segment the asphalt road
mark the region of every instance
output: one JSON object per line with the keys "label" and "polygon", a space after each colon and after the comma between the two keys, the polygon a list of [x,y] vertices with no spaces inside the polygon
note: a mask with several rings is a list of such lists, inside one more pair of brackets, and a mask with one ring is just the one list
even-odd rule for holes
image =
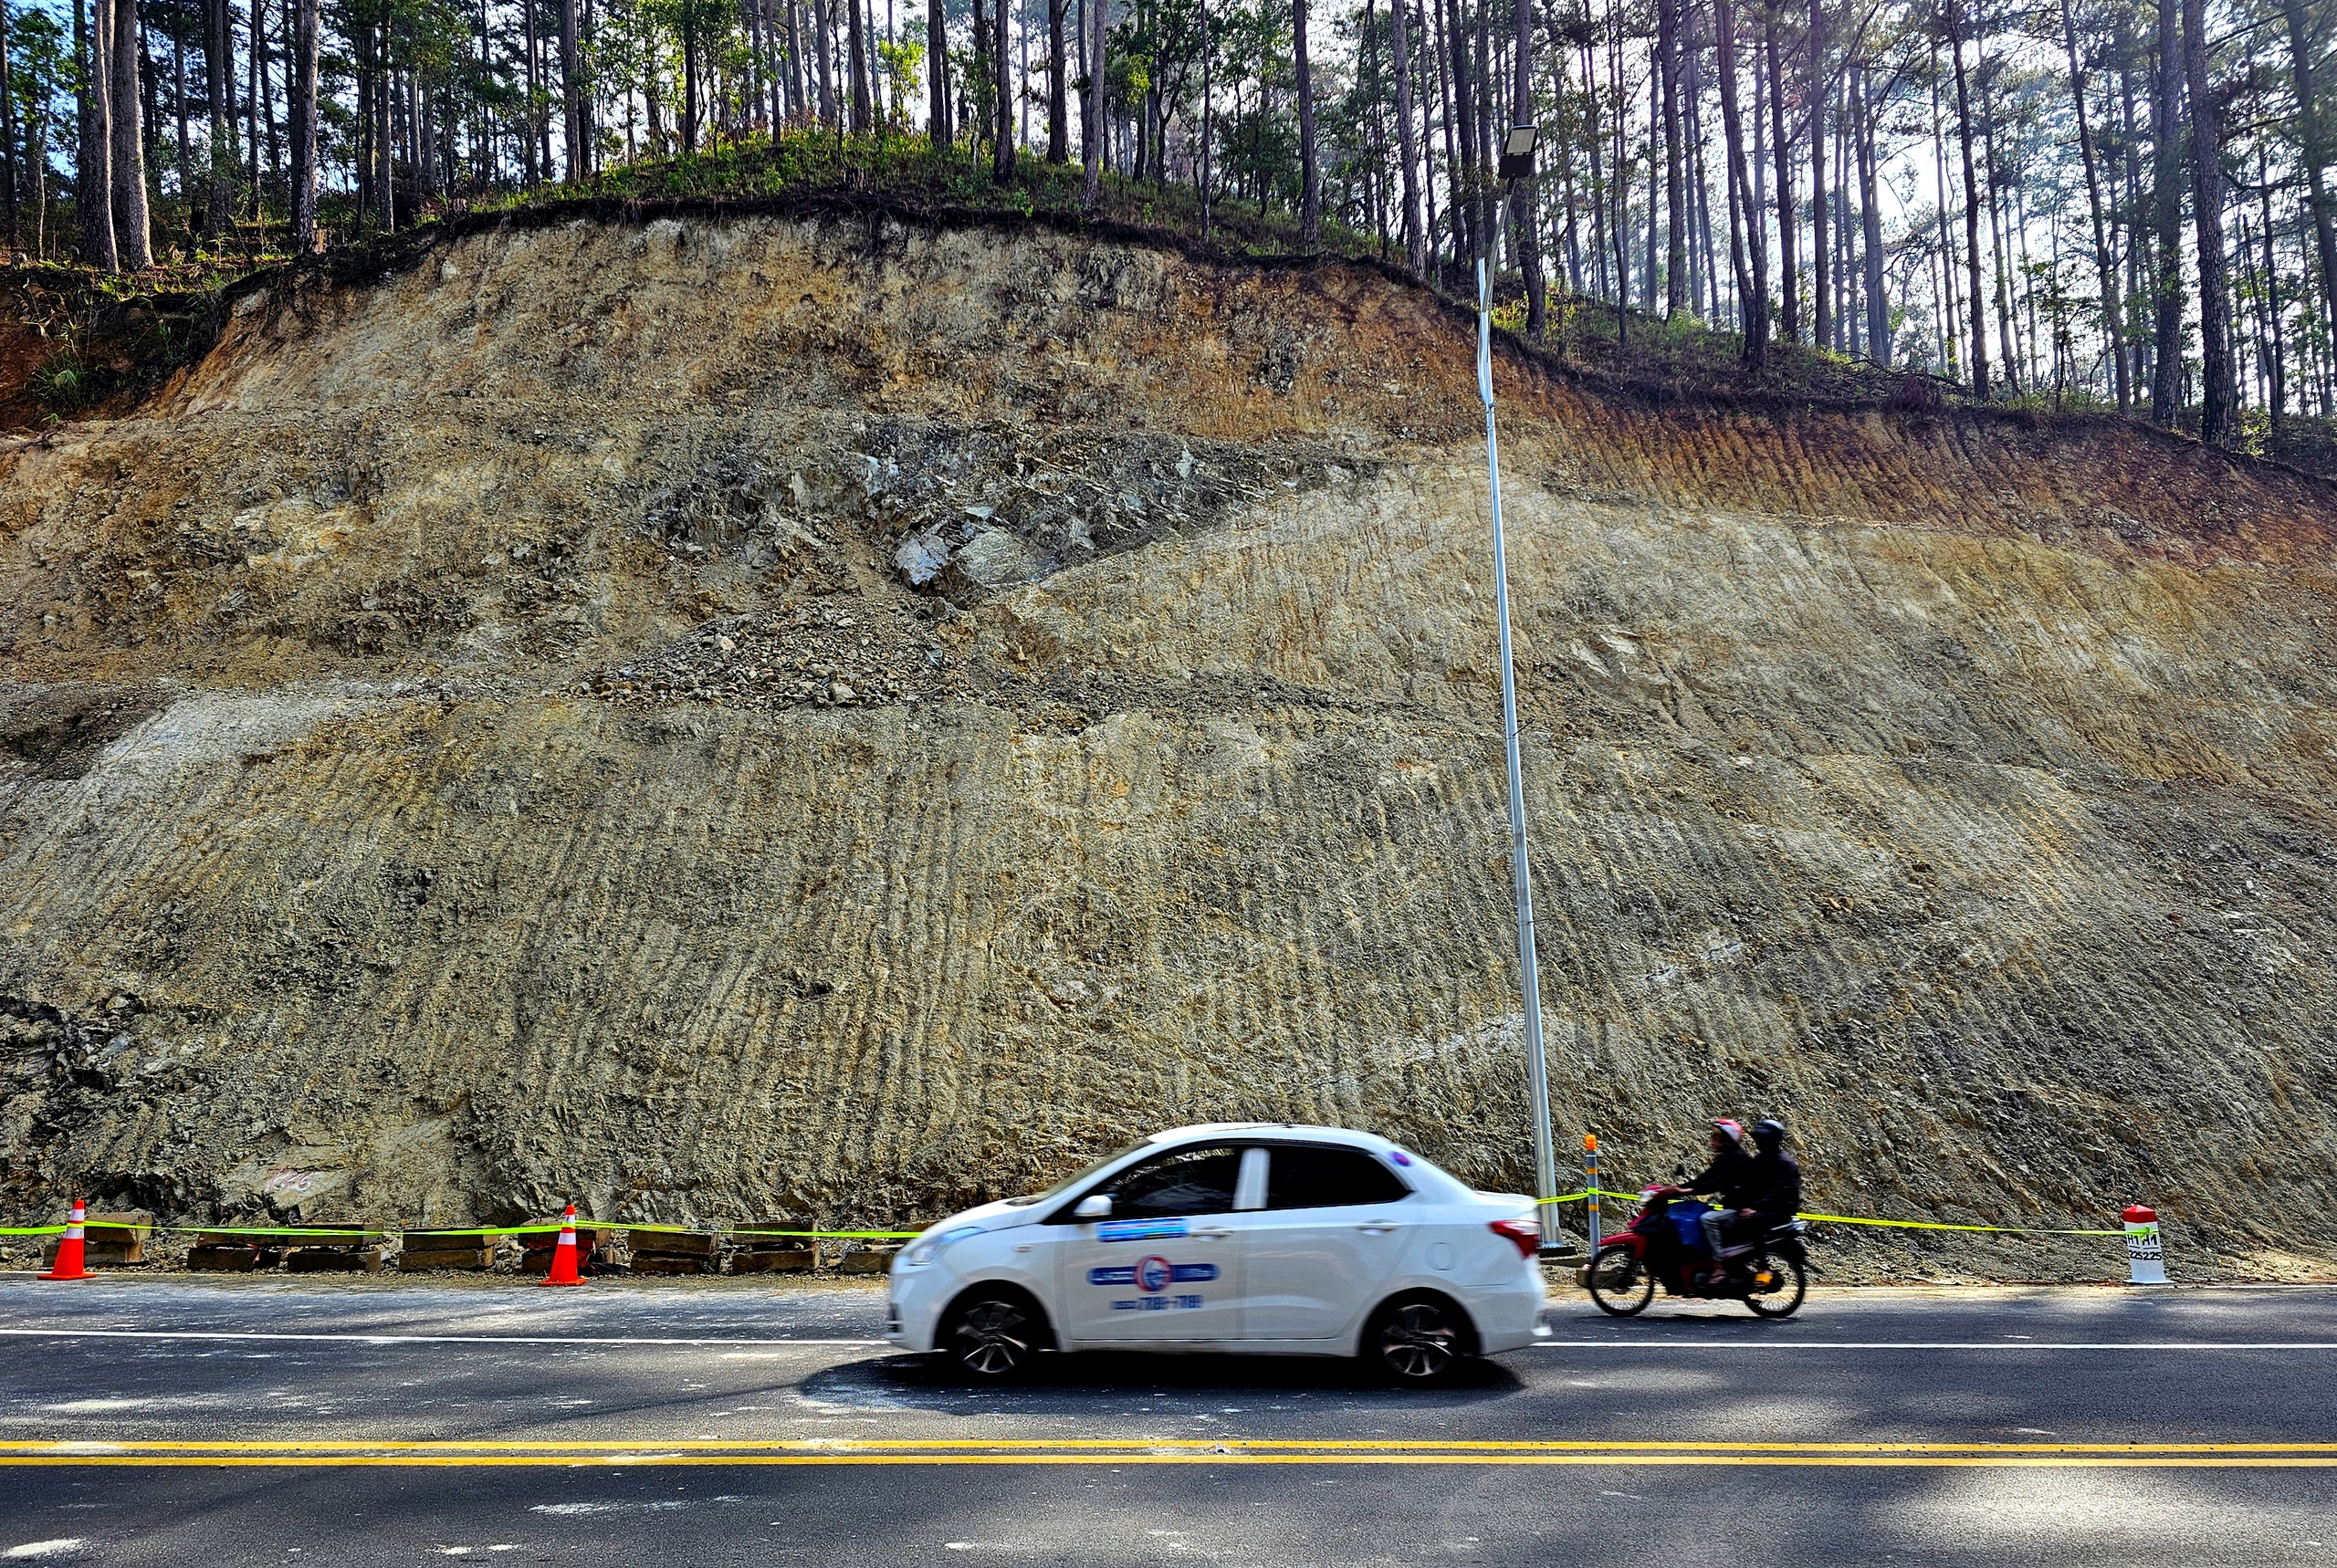
{"label": "asphalt road", "polygon": [[2038,1290],[1820,1291],[1790,1323],[1759,1323],[1734,1308],[1664,1310],[1617,1323],[1570,1294],[1552,1312],[1553,1343],[1502,1358],[1459,1385],[1425,1395],[1371,1387],[1339,1363],[1224,1358],[1065,1358],[1023,1389],[969,1390],[874,1340],[883,1304],[875,1290],[727,1281],[598,1283],[580,1291],[121,1277],[68,1286],[0,1275],[0,1562],[141,1564],[613,1563],[1535,1564],[1639,1559],[1669,1563],[2337,1563],[2337,1290]]}

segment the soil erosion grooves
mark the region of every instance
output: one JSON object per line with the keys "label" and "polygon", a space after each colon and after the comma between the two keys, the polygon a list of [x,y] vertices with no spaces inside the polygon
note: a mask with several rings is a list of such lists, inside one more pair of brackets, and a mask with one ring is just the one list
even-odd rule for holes
{"label": "soil erosion grooves", "polygon": [[[1428,294],[1368,267],[1221,265],[1137,239],[1026,228],[652,213],[450,234],[374,277],[273,277],[236,295],[215,349],[137,411],[14,443],[0,484],[0,1209],[47,1218],[71,1189],[173,1216],[501,1221],[574,1199],[599,1218],[900,1223],[1026,1187],[1152,1127],[1251,1116],[1380,1129],[1481,1184],[1527,1185],[1479,414],[1466,325]],[[2164,1208],[2177,1269],[2294,1275],[2337,1246],[2331,591],[2337,488],[2118,423],[1628,398],[1505,352],[1498,370],[1554,1096],[1563,1136],[1597,1129],[1623,1178],[1665,1174],[1711,1113],[1782,1113],[1796,1128],[1817,1208],[1915,1218],[2096,1228],[2134,1198]],[[2118,1264],[2099,1240],[1835,1231],[1820,1260],[1835,1270],[2105,1278]]]}

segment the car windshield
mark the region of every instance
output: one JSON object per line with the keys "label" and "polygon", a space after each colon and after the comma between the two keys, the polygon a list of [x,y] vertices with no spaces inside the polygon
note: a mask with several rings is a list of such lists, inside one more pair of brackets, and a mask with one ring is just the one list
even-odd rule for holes
{"label": "car windshield", "polygon": [[1026,1207],[1046,1202],[1062,1195],[1118,1161],[1150,1145],[1153,1140],[1148,1137],[1126,1146],[1094,1162],[1041,1193],[1004,1200],[1012,1207]]}

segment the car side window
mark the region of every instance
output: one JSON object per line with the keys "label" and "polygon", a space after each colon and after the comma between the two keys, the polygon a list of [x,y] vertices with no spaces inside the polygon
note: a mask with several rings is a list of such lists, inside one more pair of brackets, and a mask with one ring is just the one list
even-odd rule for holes
{"label": "car side window", "polygon": [[1410,1190],[1378,1160],[1362,1150],[1335,1145],[1284,1145],[1271,1148],[1265,1206],[1268,1211],[1382,1204],[1409,1197]]}
{"label": "car side window", "polygon": [[1214,1145],[1179,1149],[1133,1167],[1095,1190],[1112,1197],[1113,1219],[1204,1216],[1232,1211],[1242,1155],[1240,1148]]}

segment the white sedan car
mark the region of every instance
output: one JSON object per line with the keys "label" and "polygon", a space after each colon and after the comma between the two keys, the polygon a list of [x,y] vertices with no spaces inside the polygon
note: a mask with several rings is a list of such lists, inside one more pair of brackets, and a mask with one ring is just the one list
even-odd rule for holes
{"label": "white sedan car", "polygon": [[1465,1357],[1518,1350],[1546,1333],[1535,1202],[1525,1196],[1482,1194],[1385,1138],[1341,1129],[1272,1124],[1216,1124],[1159,1133],[1038,1195],[987,1204],[944,1219],[900,1252],[892,1270],[886,1340],[907,1351],[945,1354],[968,1374],[989,1381],[1022,1374],[1040,1350],[1137,1349],[1357,1356],[1399,1383],[1430,1383]]}

